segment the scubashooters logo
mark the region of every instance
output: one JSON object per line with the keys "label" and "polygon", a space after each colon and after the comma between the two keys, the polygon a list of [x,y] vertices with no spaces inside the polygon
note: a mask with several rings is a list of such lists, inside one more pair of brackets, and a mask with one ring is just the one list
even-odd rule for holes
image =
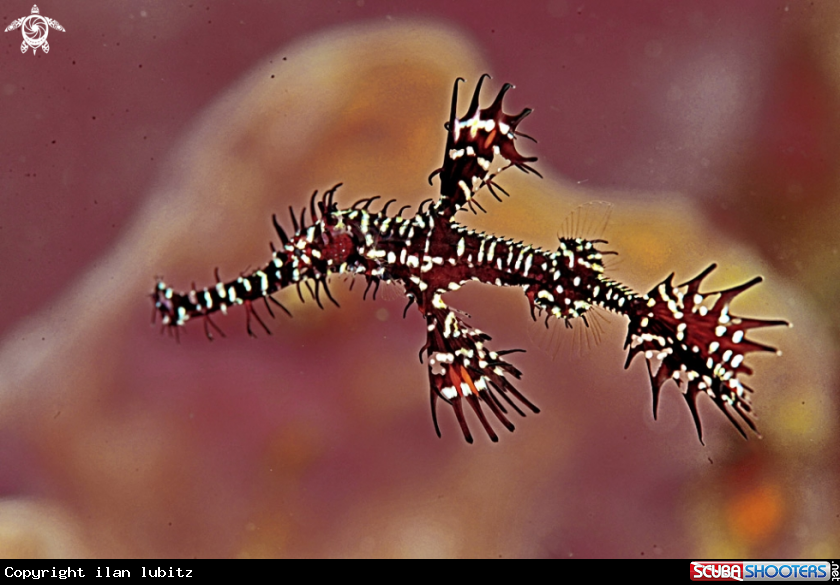
{"label": "scubashooters logo", "polygon": [[779,561],[775,562],[755,561],[695,561],[691,563],[690,575],[691,581],[830,581],[832,573],[830,563],[826,561]]}
{"label": "scubashooters logo", "polygon": [[692,562],[691,567],[691,580],[696,581],[705,581],[709,580],[722,581],[742,581],[744,573],[743,570],[743,563],[737,562]]}
{"label": "scubashooters logo", "polygon": [[47,39],[49,27],[62,32],[66,31],[56,20],[41,16],[37,5],[33,5],[30,15],[14,20],[11,24],[7,26],[4,32],[8,32],[20,28],[22,29],[23,41],[20,48],[22,53],[26,53],[28,48],[32,48],[32,53],[34,56],[40,47],[46,55],[50,49]]}

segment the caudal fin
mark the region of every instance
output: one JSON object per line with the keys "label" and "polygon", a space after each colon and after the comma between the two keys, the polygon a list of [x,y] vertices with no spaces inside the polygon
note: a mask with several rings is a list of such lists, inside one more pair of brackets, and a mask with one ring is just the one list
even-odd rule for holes
{"label": "caudal fin", "polygon": [[630,347],[625,367],[641,352],[646,360],[653,393],[653,411],[656,418],[660,390],[668,379],[674,379],[683,391],[702,443],[702,429],[696,405],[697,396],[706,393],[746,439],[746,434],[733,412],[757,435],[750,399],[752,389],[740,380],[740,376],[752,374],[752,369],[743,362],[747,354],[760,351],[779,353],[775,348],[747,339],[745,333],[751,329],[789,324],[785,321],[744,318],[730,314],[729,305],[734,298],[762,280],[760,276],[733,288],[705,293],[698,292],[703,280],[717,266],[713,264],[684,284],[673,286],[673,274],[636,302],[630,312],[630,321],[625,347]]}

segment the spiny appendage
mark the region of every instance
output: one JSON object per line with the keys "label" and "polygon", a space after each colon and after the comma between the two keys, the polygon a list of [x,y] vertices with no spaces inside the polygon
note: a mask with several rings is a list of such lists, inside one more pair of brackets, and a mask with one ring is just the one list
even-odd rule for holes
{"label": "spiny appendage", "polygon": [[[625,347],[630,347],[625,368],[639,352],[645,356],[652,388],[654,418],[657,413],[659,393],[664,383],[670,379],[676,380],[683,389],[702,444],[702,429],[696,405],[698,395],[706,393],[746,439],[745,432],[730,410],[734,411],[753,432],[758,433],[751,414],[750,394],[753,390],[739,380],[739,376],[751,374],[753,370],[744,364],[745,354],[761,351],[778,352],[775,348],[747,339],[744,334],[751,329],[788,324],[786,321],[743,318],[729,313],[729,306],[733,298],[763,280],[759,277],[727,290],[700,293],[699,288],[703,280],[717,266],[713,264],[697,276],[678,286],[672,285],[673,273],[645,296],[637,298],[627,312],[630,322]],[[659,368],[654,372],[653,361],[660,361]],[[711,305],[706,300],[716,297]]]}
{"label": "spiny appendage", "polygon": [[437,292],[433,299],[433,305],[425,310],[428,336],[425,348],[427,354],[431,392],[431,409],[436,432],[441,436],[436,414],[437,399],[441,399],[453,408],[466,441],[473,442],[464,411],[464,400],[468,403],[492,441],[497,443],[498,437],[485,416],[481,402],[485,403],[498,420],[510,431],[514,431],[514,426],[507,417],[507,410],[497,397],[496,392],[521,416],[526,415],[513,401],[508,394],[512,395],[533,412],[538,413],[539,409],[523,396],[507,379],[507,374],[519,380],[521,372],[503,359],[503,355],[523,350],[513,350],[494,352],[485,347],[485,342],[491,339],[488,335],[467,325],[456,313],[442,302]]}
{"label": "spiny appendage", "polygon": [[[212,314],[219,311],[226,314],[229,306],[244,305],[246,309],[246,324],[249,335],[255,336],[251,323],[253,317],[269,335],[271,332],[255,310],[252,302],[262,300],[273,318],[272,303],[290,316],[290,312],[271,295],[290,285],[296,285],[298,294],[303,302],[302,284],[322,309],[320,293],[322,288],[329,299],[338,306],[327,286],[327,275],[346,270],[355,247],[353,239],[345,230],[333,199],[338,184],[317,200],[317,191],[312,195],[309,208],[312,225],[306,226],[306,207],[301,211],[299,219],[289,207],[295,234],[290,238],[274,216],[273,223],[281,242],[281,249],[275,249],[271,243],[272,259],[265,267],[227,282],[222,282],[216,269],[216,285],[200,289],[196,285],[187,293],[176,292],[159,279],[152,297],[155,308],[155,315],[160,314],[162,325],[177,336],[180,327],[192,318],[202,318],[206,336],[212,341],[212,329],[224,337],[224,333],[211,319]],[[314,281],[314,289],[307,280]]]}
{"label": "spiny appendage", "polygon": [[[467,203],[475,213],[474,205],[485,211],[473,198],[482,186],[487,185],[494,197],[501,202],[495,188],[508,195],[506,191],[492,181],[498,174],[511,166],[542,176],[526,163],[537,161],[536,157],[525,157],[516,151],[515,141],[518,136],[532,138],[515,130],[519,124],[532,110],[528,108],[516,115],[505,114],[502,110],[503,95],[514,86],[507,83],[503,85],[495,100],[488,108],[479,110],[480,91],[484,79],[490,75],[484,74],[478,81],[468,110],[463,118],[458,118],[456,113],[459,82],[464,80],[459,77],[455,83],[452,97],[450,118],[446,125],[448,133],[443,165],[429,176],[430,185],[433,177],[439,173],[441,182],[441,196],[435,206],[436,214],[449,218]],[[495,169],[490,169],[495,155],[500,155],[508,163]]]}

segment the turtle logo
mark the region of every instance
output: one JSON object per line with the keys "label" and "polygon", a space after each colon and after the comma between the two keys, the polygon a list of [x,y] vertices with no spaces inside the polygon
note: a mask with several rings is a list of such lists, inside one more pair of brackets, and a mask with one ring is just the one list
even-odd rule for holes
{"label": "turtle logo", "polygon": [[37,5],[33,5],[30,16],[20,18],[14,21],[6,28],[4,32],[8,32],[16,29],[22,27],[23,42],[21,45],[21,52],[26,53],[27,49],[31,46],[34,55],[39,47],[45,54],[48,53],[50,48],[47,39],[49,27],[65,33],[65,30],[57,21],[40,15]]}

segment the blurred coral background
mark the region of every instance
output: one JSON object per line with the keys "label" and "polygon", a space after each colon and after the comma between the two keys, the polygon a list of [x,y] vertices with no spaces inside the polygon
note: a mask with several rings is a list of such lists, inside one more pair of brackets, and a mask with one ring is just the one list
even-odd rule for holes
{"label": "blurred coral background", "polygon": [[[837,368],[840,284],[840,6],[836,2],[712,1],[357,2],[52,2],[38,7],[67,30],[49,32],[50,53],[20,54],[20,32],[0,35],[0,268],[0,555],[6,557],[372,557],[840,557]],[[706,287],[729,287],[761,273],[766,281],[736,301],[733,312],[794,323],[753,335],[784,353],[749,356],[761,439],[743,440],[710,401],[700,399],[705,447],[675,386],[663,390],[658,420],[653,420],[648,378],[642,361],[623,371],[625,319],[607,315],[599,341],[559,329],[543,334],[531,323],[522,292],[470,285],[446,298],[493,338],[493,349],[526,348],[511,359],[525,374],[517,387],[543,409],[493,445],[482,436],[465,445],[449,408],[441,407],[443,439],[436,438],[428,410],[427,373],[416,357],[424,341],[423,319],[391,290],[362,302],[362,287],[332,279],[341,308],[301,304],[293,290],[277,295],[294,313],[270,322],[274,335],[248,339],[242,310],[216,320],[229,337],[209,344],[199,323],[188,324],[179,344],[150,327],[150,293],[158,275],[180,290],[212,283],[215,266],[226,279],[268,260],[272,213],[304,205],[312,191],[341,182],[340,204],[375,194],[411,205],[437,193],[425,180],[442,159],[451,87],[455,76],[466,77],[466,94],[484,71],[492,74],[485,101],[506,81],[516,84],[506,108],[536,110],[521,128],[540,141],[520,148],[537,156],[544,181],[509,170],[499,181],[513,196],[500,204],[483,194],[487,215],[460,217],[472,226],[548,247],[568,228],[568,215],[589,201],[610,201],[613,215],[602,235],[620,255],[610,268],[615,277],[645,292],[674,270],[683,282],[714,261],[721,265]],[[1,26],[30,13],[31,0],[3,3]]]}

